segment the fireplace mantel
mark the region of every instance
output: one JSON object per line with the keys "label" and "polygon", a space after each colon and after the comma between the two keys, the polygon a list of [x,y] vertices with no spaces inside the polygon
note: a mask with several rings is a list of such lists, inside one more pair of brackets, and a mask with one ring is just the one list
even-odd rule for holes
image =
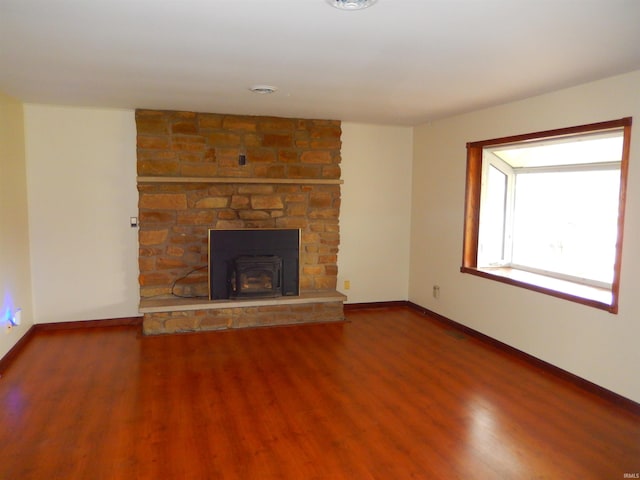
{"label": "fireplace mantel", "polygon": [[341,179],[301,179],[283,178],[223,177],[182,177],[160,176],[138,176],[136,182],[149,184],[162,183],[200,183],[223,184],[288,184],[293,185],[297,184],[306,185],[340,185],[345,182]]}

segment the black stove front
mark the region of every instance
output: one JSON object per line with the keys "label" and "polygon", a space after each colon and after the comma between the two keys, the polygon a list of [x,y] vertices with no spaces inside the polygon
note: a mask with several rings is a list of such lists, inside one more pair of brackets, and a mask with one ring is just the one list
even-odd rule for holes
{"label": "black stove front", "polygon": [[222,299],[261,297],[299,296],[299,277],[300,229],[248,229],[224,230],[210,229],[209,234],[209,284],[210,300]]}

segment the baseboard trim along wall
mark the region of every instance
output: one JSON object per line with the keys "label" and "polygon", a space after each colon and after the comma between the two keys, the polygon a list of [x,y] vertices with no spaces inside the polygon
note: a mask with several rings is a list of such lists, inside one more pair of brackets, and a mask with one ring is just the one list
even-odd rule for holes
{"label": "baseboard trim along wall", "polygon": [[[352,303],[344,305],[344,311],[353,311],[374,308],[407,307],[433,319],[461,333],[472,337],[505,353],[516,357],[601,398],[626,410],[636,415],[640,415],[640,404],[634,401],[569,372],[524,352],[493,338],[410,301],[389,301],[385,302]],[[46,331],[115,326],[142,326],[142,317],[127,317],[125,318],[69,322],[59,322],[33,325],[25,334],[0,360],[0,375],[5,372],[11,363],[34,335],[37,331]]]}
{"label": "baseboard trim along wall", "polygon": [[344,304],[345,311],[353,311],[371,308],[380,308],[405,306],[433,319],[458,332],[483,342],[509,355],[516,357],[574,385],[626,410],[636,415],[640,415],[640,404],[630,399],[616,393],[578,376],[493,338],[410,301],[391,301],[387,302],[377,302]]}
{"label": "baseboard trim along wall", "polygon": [[373,308],[401,307],[408,306],[408,301],[387,301],[385,302],[376,302],[358,303],[344,304],[344,310],[347,311],[359,310]]}
{"label": "baseboard trim along wall", "polygon": [[516,357],[574,385],[624,409],[636,415],[640,415],[640,404],[634,401],[576,375],[565,370],[484,334],[412,302],[406,302],[407,306],[421,313],[438,321],[459,332],[475,338],[508,354]]}
{"label": "baseboard trim along wall", "polygon": [[134,317],[128,317],[112,319],[89,320],[85,321],[55,322],[50,323],[36,324],[33,326],[36,331],[43,331],[62,330],[82,328],[108,327],[119,326],[141,326],[143,318],[142,316],[138,316]]}
{"label": "baseboard trim along wall", "polygon": [[113,319],[92,320],[84,321],[57,322],[42,324],[33,324],[27,331],[5,355],[0,360],[0,376],[8,369],[10,365],[25,347],[37,332],[42,331],[67,330],[72,329],[101,327],[124,326],[141,326],[143,317],[129,317]]}
{"label": "baseboard trim along wall", "polygon": [[7,370],[9,366],[13,361],[25,347],[29,342],[34,335],[35,331],[34,325],[32,325],[25,333],[10,349],[0,360],[0,377]]}

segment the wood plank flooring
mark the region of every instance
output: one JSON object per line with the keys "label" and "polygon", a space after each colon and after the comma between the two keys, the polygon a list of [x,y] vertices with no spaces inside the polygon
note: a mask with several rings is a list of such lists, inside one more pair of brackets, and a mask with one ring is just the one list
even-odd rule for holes
{"label": "wood plank flooring", "polygon": [[450,332],[446,326],[405,307],[349,311],[345,324],[308,325],[142,338],[138,328],[128,326],[37,332],[0,380],[0,479],[244,479],[391,479],[622,479],[627,474],[640,473],[640,417],[527,363],[472,338]]}

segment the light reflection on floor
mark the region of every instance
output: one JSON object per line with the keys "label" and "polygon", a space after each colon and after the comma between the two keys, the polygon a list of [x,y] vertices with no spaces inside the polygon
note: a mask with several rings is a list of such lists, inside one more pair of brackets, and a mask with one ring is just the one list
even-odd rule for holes
{"label": "light reflection on floor", "polygon": [[469,422],[468,435],[468,451],[482,462],[483,461],[490,465],[501,465],[505,469],[500,472],[501,478],[523,478],[524,474],[531,473],[527,465],[523,464],[521,460],[522,454],[522,447],[511,442],[512,437],[509,433],[509,428],[503,425],[504,417],[492,402],[483,396],[475,395],[469,402],[468,412],[471,416]]}

